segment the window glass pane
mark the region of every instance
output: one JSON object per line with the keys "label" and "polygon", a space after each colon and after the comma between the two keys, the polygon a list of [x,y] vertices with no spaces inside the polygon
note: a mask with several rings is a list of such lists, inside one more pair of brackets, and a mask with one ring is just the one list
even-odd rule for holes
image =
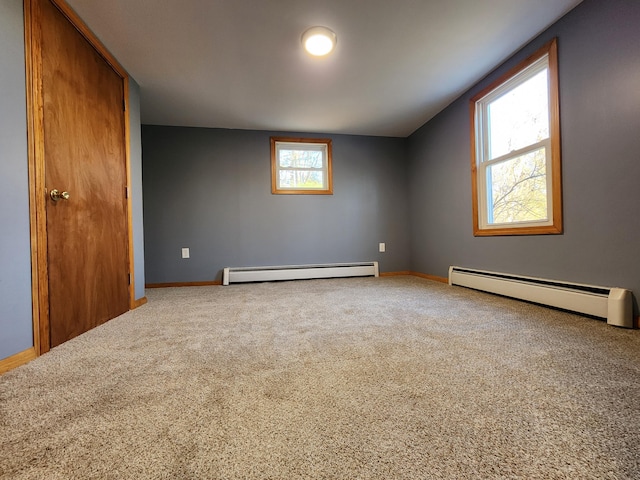
{"label": "window glass pane", "polygon": [[536,143],[549,137],[548,80],[548,69],[545,69],[517,87],[492,102],[488,105],[489,149],[489,160],[493,159]]}
{"label": "window glass pane", "polygon": [[488,212],[490,217],[488,223],[495,224],[512,222],[541,221],[547,220],[547,192],[546,169],[546,149],[542,148],[530,153],[487,167],[487,189],[490,195]]}
{"label": "window glass pane", "polygon": [[279,188],[289,188],[296,189],[294,188],[320,189],[324,188],[323,173],[322,171],[279,170]]}
{"label": "window glass pane", "polygon": [[323,151],[304,150],[284,149],[280,148],[279,151],[279,163],[280,167],[309,168],[323,168]]}

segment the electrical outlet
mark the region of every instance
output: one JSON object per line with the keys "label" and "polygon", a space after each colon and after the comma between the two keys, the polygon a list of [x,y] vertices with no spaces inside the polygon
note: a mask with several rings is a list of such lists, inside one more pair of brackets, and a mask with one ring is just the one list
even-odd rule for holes
{"label": "electrical outlet", "polygon": [[188,248],[182,248],[182,258],[185,259],[190,258],[190,249]]}
{"label": "electrical outlet", "polygon": [[379,252],[382,253],[386,252],[386,244],[384,243],[379,243]]}

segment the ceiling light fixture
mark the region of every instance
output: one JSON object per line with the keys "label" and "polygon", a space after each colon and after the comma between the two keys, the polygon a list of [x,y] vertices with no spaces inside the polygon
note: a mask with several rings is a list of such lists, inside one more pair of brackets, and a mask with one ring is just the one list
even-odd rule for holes
{"label": "ceiling light fixture", "polygon": [[316,26],[310,28],[303,33],[302,38],[302,43],[306,51],[310,54],[316,56],[324,56],[330,53],[334,48],[337,42],[337,36],[331,29],[321,26]]}

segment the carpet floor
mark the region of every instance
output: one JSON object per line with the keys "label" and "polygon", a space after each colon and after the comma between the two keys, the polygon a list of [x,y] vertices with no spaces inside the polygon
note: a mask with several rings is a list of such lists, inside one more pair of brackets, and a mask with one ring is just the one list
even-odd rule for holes
{"label": "carpet floor", "polygon": [[414,277],[342,279],[147,290],[148,304],[113,320],[0,377],[0,479],[625,479],[640,479],[640,332],[612,327],[601,321]]}

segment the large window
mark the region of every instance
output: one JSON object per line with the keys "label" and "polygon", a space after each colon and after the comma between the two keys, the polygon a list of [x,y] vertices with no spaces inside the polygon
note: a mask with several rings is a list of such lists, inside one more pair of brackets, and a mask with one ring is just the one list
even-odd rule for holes
{"label": "large window", "polygon": [[471,99],[472,137],[472,164],[474,232],[475,236],[500,235],[547,234],[562,233],[561,183],[557,59],[557,45],[555,39]]}
{"label": "large window", "polygon": [[306,139],[271,137],[272,190],[273,194],[332,194],[332,164],[331,139]]}

